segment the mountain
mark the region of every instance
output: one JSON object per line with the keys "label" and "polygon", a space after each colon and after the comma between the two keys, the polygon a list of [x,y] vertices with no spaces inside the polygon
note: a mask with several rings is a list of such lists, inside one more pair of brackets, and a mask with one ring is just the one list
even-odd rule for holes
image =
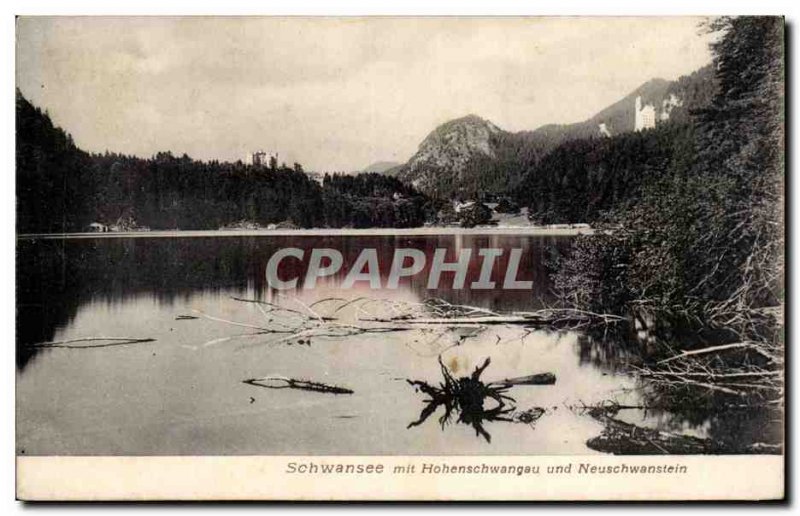
{"label": "mountain", "polygon": [[392,169],[401,165],[401,163],[392,161],[378,161],[371,164],[360,171],[360,173],[384,173]]}
{"label": "mountain", "polygon": [[706,105],[714,94],[713,72],[710,65],[675,81],[656,79],[646,82],[624,97],[587,120],[572,124],[549,124],[532,131],[509,132],[476,115],[470,115],[446,122],[435,129],[420,144],[417,152],[406,163],[385,172],[413,185],[426,194],[439,198],[461,197],[466,198],[482,197],[488,194],[508,194],[518,185],[525,172],[561,143],[571,140],[612,136],[634,131],[636,98],[640,98],[641,106],[651,106],[656,124],[668,120],[682,120],[687,118],[690,111]]}
{"label": "mountain", "polygon": [[442,124],[426,137],[420,145],[417,152],[407,163],[387,172],[412,185],[419,190],[433,197],[442,198],[458,197],[473,198],[484,192],[488,193],[507,191],[519,181],[524,165],[535,163],[547,149],[527,133],[513,133],[502,130],[491,122],[476,115],[469,115]]}
{"label": "mountain", "polygon": [[[443,179],[456,184],[464,182],[467,169],[470,163],[496,159],[499,136],[505,132],[492,123],[475,115],[469,115],[440,125],[423,140],[414,156],[404,165],[389,172],[404,181],[410,182],[419,188],[434,193],[437,189],[437,182]],[[446,174],[452,176],[445,178]]]}

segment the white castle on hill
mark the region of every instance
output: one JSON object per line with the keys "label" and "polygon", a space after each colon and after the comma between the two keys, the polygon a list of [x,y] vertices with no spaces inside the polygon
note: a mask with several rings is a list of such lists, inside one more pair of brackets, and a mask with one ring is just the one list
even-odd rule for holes
{"label": "white castle on hill", "polygon": [[[642,105],[642,96],[637,96],[635,100],[634,121],[634,131],[638,132],[643,130],[655,128],[657,123],[663,122],[669,120],[672,110],[683,105],[683,101],[672,92],[667,98],[663,99],[661,107],[658,112],[654,104],[648,104]],[[606,122],[598,123],[598,135],[604,137],[611,137],[613,134],[613,127],[610,127]]]}
{"label": "white castle on hill", "polygon": [[656,124],[656,118],[655,105],[649,104],[642,106],[642,101],[641,96],[637,96],[635,100],[635,131],[639,131],[654,128]]}
{"label": "white castle on hill", "polygon": [[677,97],[674,93],[671,93],[668,98],[663,99],[660,111],[660,115],[657,116],[655,106],[651,104],[642,105],[641,95],[635,99],[635,131],[639,131],[654,128],[657,122],[669,120],[672,109],[683,105],[682,100]]}
{"label": "white castle on hill", "polygon": [[278,153],[264,152],[266,151],[261,150],[246,154],[244,162],[248,165],[259,166],[269,166],[270,162],[273,158],[276,164],[278,163]]}

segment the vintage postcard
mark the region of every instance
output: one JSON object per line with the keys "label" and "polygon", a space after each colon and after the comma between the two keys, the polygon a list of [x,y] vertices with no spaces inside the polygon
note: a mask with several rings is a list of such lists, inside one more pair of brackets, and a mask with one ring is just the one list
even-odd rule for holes
{"label": "vintage postcard", "polygon": [[784,498],[784,19],[779,17],[20,17],[16,23],[16,445],[19,500],[773,500]]}

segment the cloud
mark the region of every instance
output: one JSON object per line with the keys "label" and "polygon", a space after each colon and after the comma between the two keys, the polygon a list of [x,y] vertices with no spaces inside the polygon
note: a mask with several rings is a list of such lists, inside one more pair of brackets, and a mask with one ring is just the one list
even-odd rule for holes
{"label": "cloud", "polygon": [[78,144],[91,151],[113,150],[147,156],[164,149],[203,159],[239,159],[246,151],[261,147],[278,151],[288,162],[299,161],[311,170],[358,170],[372,161],[406,159],[435,124],[474,112],[509,130],[531,129],[546,123],[565,123],[585,119],[653,77],[676,78],[710,61],[706,37],[698,34],[696,18],[312,18],[205,17],[183,18],[21,17],[17,23],[17,82],[21,90],[73,135]]}

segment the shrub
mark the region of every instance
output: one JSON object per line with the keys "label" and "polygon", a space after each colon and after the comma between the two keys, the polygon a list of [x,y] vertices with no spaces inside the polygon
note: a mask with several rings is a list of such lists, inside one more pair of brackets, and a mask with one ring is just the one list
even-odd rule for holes
{"label": "shrub", "polygon": [[465,207],[458,213],[458,217],[461,227],[468,228],[474,227],[478,225],[488,224],[492,218],[492,210],[484,204],[479,202],[476,202],[466,207]]}

